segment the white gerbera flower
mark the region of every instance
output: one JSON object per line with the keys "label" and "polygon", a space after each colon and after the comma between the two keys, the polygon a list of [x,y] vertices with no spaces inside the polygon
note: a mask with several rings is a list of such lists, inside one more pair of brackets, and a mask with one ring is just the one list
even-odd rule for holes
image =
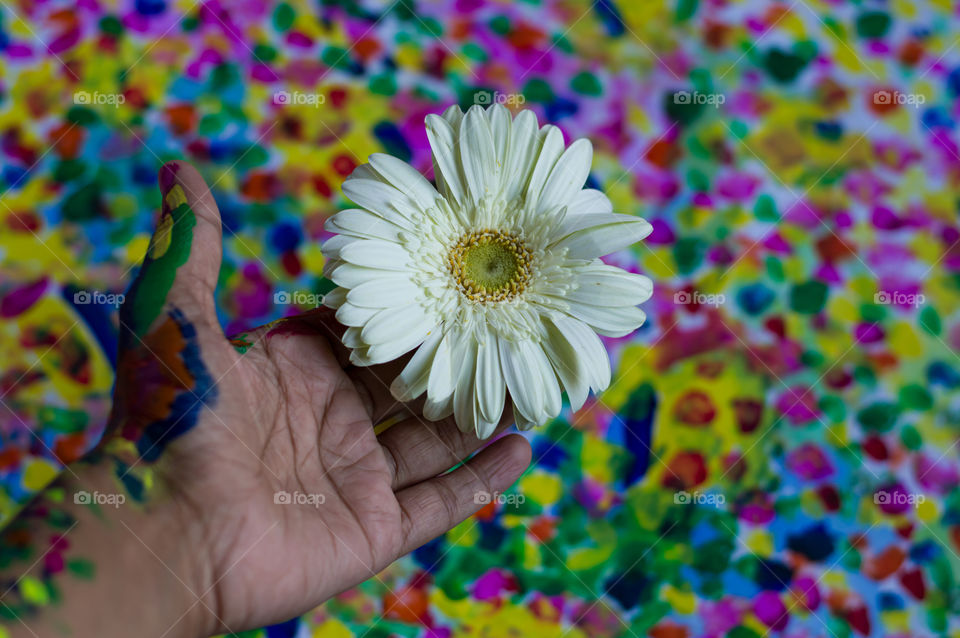
{"label": "white gerbera flower", "polygon": [[362,208],[338,212],[327,223],[327,230],[339,234],[322,245],[327,261],[323,273],[339,286],[324,299],[347,329],[342,341],[352,349],[351,361],[362,366],[387,362],[417,349],[390,389],[397,400],[409,401],[426,392],[425,417],[433,421],[454,414],[459,428],[486,439],[497,427],[509,392],[518,426],[525,429],[555,418],[561,410],[561,384],[574,410],[580,409],[590,391],[601,392],[610,382],[609,360],[598,335],[623,336],[641,326],[646,316],[636,305],[651,297],[651,280],[605,264],[599,258],[648,236],[652,227],[641,218],[614,213],[604,193],[583,187],[592,163],[592,145],[580,138],[565,149],[560,129],[551,125],[539,127],[533,111],[522,111],[514,120],[500,104],[485,110],[475,105],[464,115],[457,106],[425,119],[434,160],[437,188],[408,164],[388,155],[374,154],[345,181],[342,191]]}

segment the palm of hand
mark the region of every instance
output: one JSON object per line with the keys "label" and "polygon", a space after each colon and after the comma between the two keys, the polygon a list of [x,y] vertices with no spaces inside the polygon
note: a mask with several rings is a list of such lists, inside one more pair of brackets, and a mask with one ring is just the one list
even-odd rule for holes
{"label": "palm of hand", "polygon": [[[203,363],[216,386],[216,399],[202,408],[195,426],[170,444],[157,464],[158,480],[171,497],[205,565],[199,571],[205,574],[195,594],[211,612],[211,631],[238,631],[289,618],[374,575],[393,560],[454,526],[478,509],[476,492],[506,489],[529,463],[529,445],[519,436],[502,438],[454,472],[438,476],[482,445],[472,434],[461,434],[451,420],[430,424],[415,414],[376,436],[373,425],[402,407],[393,401],[386,386],[401,367],[394,365],[372,370],[347,367],[333,316],[320,310],[245,334],[243,347],[234,348],[219,329],[210,292],[215,284],[220,260],[219,216],[209,191],[194,170],[180,163],[175,181],[182,185],[198,219],[189,260],[179,271],[165,303],[191,317]],[[137,391],[137,378],[119,379],[117,395]]]}

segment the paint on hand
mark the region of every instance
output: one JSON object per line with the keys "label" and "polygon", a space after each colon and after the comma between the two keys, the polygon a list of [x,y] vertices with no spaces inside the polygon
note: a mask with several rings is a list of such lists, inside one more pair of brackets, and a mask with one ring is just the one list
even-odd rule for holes
{"label": "paint on hand", "polygon": [[201,358],[196,328],[179,309],[174,308],[168,311],[162,323],[156,326],[142,341],[122,350],[118,366],[118,385],[115,395],[114,418],[120,422],[114,425],[123,439],[134,442],[139,458],[145,461],[155,461],[172,441],[194,427],[204,406],[213,406],[218,395],[213,380]]}
{"label": "paint on hand", "polygon": [[[161,314],[169,292],[174,283],[178,268],[186,263],[190,255],[196,218],[195,213],[189,205],[182,187],[174,183],[164,195],[162,213],[139,274],[130,289],[120,312],[121,324],[124,333],[131,332],[137,337],[142,338]],[[129,335],[123,334],[121,340],[121,348],[128,346]]]}

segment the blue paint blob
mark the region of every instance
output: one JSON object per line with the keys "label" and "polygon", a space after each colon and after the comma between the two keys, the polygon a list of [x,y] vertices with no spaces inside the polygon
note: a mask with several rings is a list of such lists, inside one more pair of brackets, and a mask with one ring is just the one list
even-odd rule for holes
{"label": "blue paint blob", "polygon": [[496,522],[483,521],[478,526],[481,533],[480,538],[477,544],[481,548],[493,551],[498,549],[503,542],[506,536],[506,531]]}
{"label": "blue paint blob", "polygon": [[84,298],[76,296],[82,293],[81,289],[72,285],[66,285],[61,292],[62,298],[72,307],[94,336],[100,348],[109,361],[113,369],[116,370],[117,360],[117,351],[118,335],[112,319],[112,307],[104,304],[94,303],[77,303]]}
{"label": "blue paint blob", "polygon": [[792,580],[793,576],[792,568],[779,561],[771,559],[760,559],[758,562],[755,577],[755,581],[760,588],[765,590],[780,591],[785,590]]}
{"label": "blue paint blob", "polygon": [[559,445],[554,442],[543,438],[539,438],[534,441],[532,458],[535,465],[547,470],[557,470],[568,458],[568,453]]}
{"label": "blue paint blob", "polygon": [[626,483],[630,485],[643,477],[649,468],[651,456],[652,428],[656,412],[657,400],[655,391],[650,384],[645,383],[632,392],[622,411],[623,421],[625,425],[624,441],[626,449],[631,452],[633,460],[627,472]]}
{"label": "blue paint blob", "polygon": [[153,16],[163,14],[166,10],[166,0],[136,0],[135,5],[136,11],[142,15],[147,16]]}
{"label": "blue paint blob", "polygon": [[272,227],[269,234],[269,243],[277,253],[285,253],[295,250],[303,240],[303,236],[301,228],[298,223],[290,221],[283,221]]}
{"label": "blue paint blob", "polygon": [[789,536],[787,545],[790,550],[802,555],[814,562],[820,562],[826,559],[834,552],[835,542],[832,536],[823,523],[817,523],[798,534]]}
{"label": "blue paint blob", "polygon": [[443,535],[416,549],[412,554],[414,561],[425,571],[432,572],[440,568],[443,564],[446,550]]}
{"label": "blue paint blob", "polygon": [[391,122],[384,121],[375,125],[373,129],[373,133],[384,148],[384,152],[408,162],[412,159],[412,151],[400,130],[395,124]]}
{"label": "blue paint blob", "polygon": [[604,586],[604,591],[618,602],[624,610],[631,609],[637,607],[643,595],[645,588],[649,585],[650,581],[641,570],[632,570],[625,573],[616,573],[607,580]]}
{"label": "blue paint blob", "polygon": [[939,557],[942,552],[941,548],[934,540],[924,540],[911,547],[909,551],[909,556],[912,561],[919,564],[931,562]]}
{"label": "blue paint blob", "polygon": [[265,630],[267,638],[295,638],[300,624],[300,618],[293,618],[293,619],[280,623],[266,627]]}
{"label": "blue paint blob", "polygon": [[947,388],[952,389],[960,386],[960,373],[948,364],[942,361],[937,361],[930,364],[927,369],[927,377],[930,385],[941,385]]}
{"label": "blue paint blob", "polygon": [[776,297],[775,292],[761,283],[756,283],[743,287],[737,294],[736,298],[738,306],[742,308],[748,315],[757,316],[761,314],[770,307]]}
{"label": "blue paint blob", "polygon": [[574,101],[564,98],[558,97],[546,105],[546,116],[549,121],[557,121],[576,114],[579,109],[579,105]]}
{"label": "blue paint blob", "polygon": [[625,24],[619,11],[612,0],[598,0],[593,5],[594,10],[609,35],[615,37],[625,34]]}
{"label": "blue paint blob", "polygon": [[946,87],[951,96],[955,97],[960,96],[960,66],[949,73],[946,79]]}
{"label": "blue paint blob", "polygon": [[893,592],[880,592],[878,596],[878,605],[880,609],[884,611],[891,610],[901,610],[905,608],[905,603],[902,597]]}

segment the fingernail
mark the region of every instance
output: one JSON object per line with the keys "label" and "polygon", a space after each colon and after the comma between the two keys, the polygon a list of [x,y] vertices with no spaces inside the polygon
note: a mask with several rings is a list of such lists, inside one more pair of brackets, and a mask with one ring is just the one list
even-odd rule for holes
{"label": "fingernail", "polygon": [[187,202],[182,188],[177,182],[176,176],[180,166],[178,163],[168,163],[161,167],[159,179],[162,196],[162,202],[161,219],[166,217],[181,204]]}

